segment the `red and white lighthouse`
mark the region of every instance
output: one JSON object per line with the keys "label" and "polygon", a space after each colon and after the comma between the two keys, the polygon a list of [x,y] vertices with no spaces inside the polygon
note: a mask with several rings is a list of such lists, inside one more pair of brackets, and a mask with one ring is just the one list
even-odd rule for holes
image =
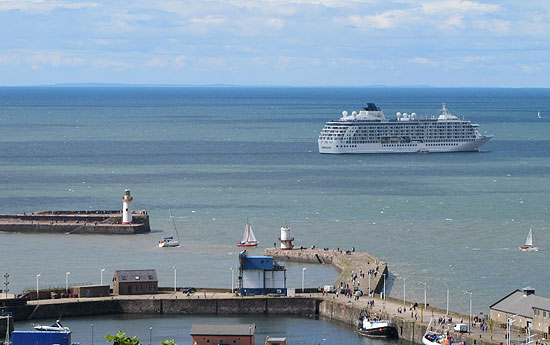
{"label": "red and white lighthouse", "polygon": [[123,199],[122,197],[123,202],[122,219],[122,224],[131,224],[132,222],[132,206],[131,208],[133,198],[130,194],[129,188],[125,189]]}

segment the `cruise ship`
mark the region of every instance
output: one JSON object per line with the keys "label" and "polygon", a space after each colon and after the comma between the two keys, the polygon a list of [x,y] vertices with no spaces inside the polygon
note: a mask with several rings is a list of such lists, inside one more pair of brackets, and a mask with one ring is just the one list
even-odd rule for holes
{"label": "cruise ship", "polygon": [[481,134],[478,129],[479,125],[459,118],[448,111],[444,103],[439,116],[423,119],[419,119],[415,113],[396,113],[396,119],[386,119],[383,112],[373,103],[368,103],[366,107],[358,113],[354,110],[350,116],[345,110],[340,119],[327,122],[321,132],[318,139],[319,152],[327,154],[368,153],[401,153],[424,152],[452,152],[479,151],[482,145],[492,138]]}

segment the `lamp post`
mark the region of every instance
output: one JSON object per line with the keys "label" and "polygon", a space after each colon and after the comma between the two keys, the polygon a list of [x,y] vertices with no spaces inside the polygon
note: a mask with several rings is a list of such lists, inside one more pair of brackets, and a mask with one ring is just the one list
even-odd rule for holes
{"label": "lamp post", "polygon": [[407,278],[403,277],[403,303],[404,307],[406,303],[406,279]]}
{"label": "lamp post", "polygon": [[95,344],[94,343],[93,324],[91,324],[91,345]]}
{"label": "lamp post", "polygon": [[[251,332],[252,326],[247,327],[249,328],[249,345],[251,345]],[[306,268],[302,269],[305,270],[305,269]]]}
{"label": "lamp post", "polygon": [[304,293],[304,284],[305,272],[307,269],[307,267],[303,267],[302,270],[302,293]]}
{"label": "lamp post", "polygon": [[7,272],[4,274],[5,282],[3,283],[5,286],[5,291],[4,289],[5,295],[5,299],[9,298],[8,297],[9,287],[8,289],[9,284],[8,277],[9,279],[9,275]]}
{"label": "lamp post", "polygon": [[100,272],[100,285],[103,285],[103,272],[105,272],[105,268],[102,268]]}
{"label": "lamp post", "polygon": [[511,344],[511,336],[510,332],[511,330],[511,326],[514,321],[516,321],[514,318],[518,315],[516,314],[507,318],[507,322],[506,327],[507,325],[507,331],[506,344],[509,345]]}
{"label": "lamp post", "polygon": [[176,266],[173,266],[174,274],[174,292],[178,291],[177,290],[177,271]]}
{"label": "lamp post", "polygon": [[471,329],[470,331],[471,325],[472,307],[472,292],[468,291],[463,291],[465,294],[469,294],[469,317],[468,330],[469,335],[471,331]]}
{"label": "lamp post", "polygon": [[386,297],[386,275],[384,272],[383,276],[384,280],[383,281],[383,298],[385,301]]}
{"label": "lamp post", "polygon": [[68,293],[68,277],[71,273],[71,271],[67,271],[69,272],[66,272],[66,293]]}
{"label": "lamp post", "polygon": [[233,267],[230,267],[231,275],[231,292],[233,295],[234,291],[234,272]]}
{"label": "lamp post", "polygon": [[449,313],[449,289],[447,289],[447,293],[446,306],[446,315],[450,314]]}
{"label": "lamp post", "polygon": [[149,328],[149,345],[153,344],[152,343],[152,329],[153,329],[151,325]]}
{"label": "lamp post", "polygon": [[368,285],[369,295],[370,297],[371,289],[371,274],[369,269],[368,274]]}
{"label": "lamp post", "polygon": [[38,279],[41,275],[41,273],[40,273],[36,275],[36,286],[37,296],[37,300],[39,300],[39,288]]}

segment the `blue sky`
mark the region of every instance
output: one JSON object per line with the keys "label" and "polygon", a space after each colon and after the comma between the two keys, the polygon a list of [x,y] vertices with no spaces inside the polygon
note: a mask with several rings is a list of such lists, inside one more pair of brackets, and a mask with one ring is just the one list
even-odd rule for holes
{"label": "blue sky", "polygon": [[550,87],[550,0],[489,1],[459,0],[426,1],[410,0],[391,1],[387,0],[166,0],[65,1],[61,0],[0,0],[0,85],[25,85],[69,83],[194,84],[287,85],[305,86],[420,85],[445,86]]}

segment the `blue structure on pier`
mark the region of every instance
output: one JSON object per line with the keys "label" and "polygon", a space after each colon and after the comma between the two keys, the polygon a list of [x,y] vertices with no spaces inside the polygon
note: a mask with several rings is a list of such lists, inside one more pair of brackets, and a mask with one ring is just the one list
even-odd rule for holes
{"label": "blue structure on pier", "polygon": [[248,256],[246,251],[239,253],[239,278],[238,276],[239,289],[242,296],[263,295],[271,294],[283,296],[287,294],[286,279],[286,268],[281,264],[274,261],[273,257],[265,256]]}
{"label": "blue structure on pier", "polygon": [[71,345],[71,332],[47,331],[14,331],[12,334],[12,345],[50,345],[54,344],[59,345]]}

